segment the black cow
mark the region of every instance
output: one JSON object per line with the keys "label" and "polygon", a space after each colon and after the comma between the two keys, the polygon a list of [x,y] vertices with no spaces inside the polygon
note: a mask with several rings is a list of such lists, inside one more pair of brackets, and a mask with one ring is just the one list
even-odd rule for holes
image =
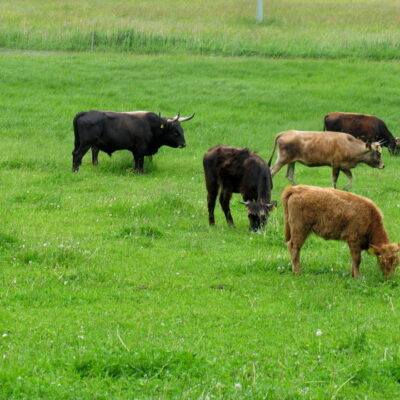
{"label": "black cow", "polygon": [[179,117],[179,113],[175,118],[164,118],[152,112],[145,111],[129,112],[114,112],[93,110],[79,113],[75,116],[73,122],[75,138],[75,146],[72,153],[73,157],[72,172],[78,172],[82,158],[91,147],[92,149],[92,162],[96,166],[99,149],[110,155],[116,150],[128,150],[132,152],[135,163],[134,169],[139,173],[143,173],[144,156],[155,154],[161,146],[165,145],[176,148],[186,147],[183,129],[179,123],[192,119],[194,115],[187,117]]}
{"label": "black cow", "polygon": [[394,138],[392,134],[388,129],[384,121],[375,116],[365,114],[338,112],[333,112],[328,114],[324,118],[324,130],[347,133],[365,142],[380,142],[381,146],[386,146],[391,154],[398,154],[399,151],[397,138]]}
{"label": "black cow", "polygon": [[226,146],[217,146],[210,149],[205,155],[203,161],[206,185],[208,193],[208,202],[209,224],[214,226],[215,222],[214,215],[215,204],[219,189],[221,188],[221,192],[219,198],[220,203],[229,225],[234,225],[229,205],[232,193],[241,193],[248,212],[251,230],[256,231],[267,223],[269,213],[274,206],[276,206],[276,202],[271,202],[272,179],[268,165],[261,157],[246,148],[237,148]]}

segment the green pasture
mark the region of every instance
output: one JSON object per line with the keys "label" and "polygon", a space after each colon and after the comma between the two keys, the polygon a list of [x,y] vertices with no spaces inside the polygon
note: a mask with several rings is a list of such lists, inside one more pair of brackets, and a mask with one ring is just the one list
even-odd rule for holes
{"label": "green pasture", "polygon": [[395,0],[264,0],[264,22],[255,24],[256,0],[131,0],[92,0],[88,1],[74,0],[2,0],[0,18],[0,47],[46,50],[100,51],[109,50],[151,54],[175,51],[199,54],[284,57],[341,58],[396,59],[400,58],[399,2]]}
{"label": "green pasture", "polygon": [[[394,0],[265,0],[265,21],[255,23],[255,1],[235,0],[200,1],[166,0],[104,1],[2,0],[0,16],[0,285],[0,399],[274,399],[397,399],[400,392],[400,272],[385,280],[373,257],[363,254],[360,280],[351,279],[349,250],[344,243],[310,237],[302,251],[303,276],[293,276],[284,239],[281,193],[288,184],[284,169],[275,176],[272,199],[278,201],[278,209],[271,214],[268,227],[260,234],[249,233],[247,215],[236,194],[230,203],[236,227],[228,227],[217,203],[215,227],[208,227],[202,158],[207,149],[218,144],[248,147],[268,160],[276,133],[287,129],[322,130],[324,114],[334,111],[366,112],[383,118],[394,136],[400,136],[399,89],[399,2]],[[120,111],[149,110],[168,116],[197,114],[184,125],[187,147],[181,150],[164,147],[145,166],[145,175],[132,173],[132,155],[126,151],[99,155],[99,167],[92,167],[88,153],[78,174],[71,173],[73,141],[72,120],[77,112],[92,109]],[[384,148],[384,171],[360,165],[353,172],[353,192],[371,198],[382,209],[390,239],[400,243],[400,157],[391,157]],[[297,166],[296,175],[298,183],[331,186],[331,169]],[[346,186],[346,178],[341,176],[338,187]]]}
{"label": "green pasture", "polygon": [[[334,110],[363,111],[381,116],[395,135],[400,133],[398,102],[399,68],[396,62],[301,60],[183,56],[138,56],[109,53],[83,54],[3,50],[0,55],[1,142],[0,169],[0,398],[5,399],[229,399],[395,399],[400,390],[399,309],[399,273],[386,281],[372,257],[364,254],[359,281],[350,278],[350,255],[345,244],[311,237],[303,248],[303,276],[293,276],[283,236],[282,207],[272,213],[268,228],[260,235],[249,233],[246,213],[237,194],[231,201],[236,228],[228,228],[218,205],[215,227],[208,227],[201,157],[210,146],[221,144],[250,147],[269,159],[275,134],[288,128],[321,130],[323,115]],[[73,146],[72,119],[77,112],[94,108],[119,111],[149,109],[167,116],[196,114],[195,118],[184,125],[188,148],[181,150],[165,147],[145,165],[146,175],[133,174],[131,153],[120,151],[110,158],[102,152],[99,167],[92,167],[88,153],[78,174],[71,173],[71,153]],[[400,241],[399,160],[384,150],[385,171],[361,165],[354,170],[354,192],[372,198],[384,212],[387,230],[394,241]],[[297,167],[298,183],[330,186],[330,169]],[[273,199],[279,200],[287,181],[282,170],[274,179]],[[339,187],[347,183],[342,176]]]}

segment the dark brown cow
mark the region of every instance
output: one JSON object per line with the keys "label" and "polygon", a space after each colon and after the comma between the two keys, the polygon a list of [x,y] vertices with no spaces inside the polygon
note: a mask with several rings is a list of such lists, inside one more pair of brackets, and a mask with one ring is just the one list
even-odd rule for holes
{"label": "dark brown cow", "polygon": [[335,188],[340,171],[344,172],[348,179],[348,185],[344,188],[349,190],[352,186],[352,174],[350,170],[360,163],[365,163],[370,166],[376,168],[385,168],[381,158],[381,146],[377,143],[365,143],[345,133],[335,132],[301,131],[291,130],[279,133],[276,137],[274,149],[269,162],[269,166],[277,145],[279,154],[277,161],[271,170],[271,175],[274,176],[284,165],[288,164],[287,174],[286,175],[290,182],[295,185],[294,175],[295,163],[296,161],[311,167],[322,166],[332,166],[333,185]]}
{"label": "dark brown cow", "polygon": [[365,142],[378,142],[383,146],[388,147],[390,154],[398,154],[399,150],[397,138],[393,137],[392,133],[388,129],[384,121],[375,116],[371,115],[354,113],[333,112],[328,114],[324,118],[324,130],[348,133],[357,138]]}
{"label": "dark brown cow", "polygon": [[301,273],[300,264],[300,251],[308,235],[313,233],[325,239],[342,240],[348,244],[352,260],[352,277],[358,278],[362,250],[371,250],[377,257],[378,263],[384,275],[389,277],[394,271],[399,261],[398,254],[400,247],[399,243],[389,243],[388,236],[383,224],[383,217],[381,212],[371,200],[354,194],[330,188],[323,188],[311,186],[300,185],[293,187],[287,187],[282,194],[282,201],[285,219],[285,237],[291,256],[293,272],[297,274]]}
{"label": "dark brown cow", "polygon": [[208,202],[209,224],[214,226],[215,222],[214,215],[215,204],[219,189],[221,189],[219,200],[228,224],[233,225],[233,219],[231,214],[229,205],[232,193],[241,193],[248,212],[251,230],[256,231],[267,223],[268,216],[271,209],[276,206],[276,202],[271,202],[272,181],[269,168],[266,162],[259,156],[246,148],[237,148],[226,146],[217,146],[210,149],[204,156],[203,163],[205,174],[206,185],[208,193]]}

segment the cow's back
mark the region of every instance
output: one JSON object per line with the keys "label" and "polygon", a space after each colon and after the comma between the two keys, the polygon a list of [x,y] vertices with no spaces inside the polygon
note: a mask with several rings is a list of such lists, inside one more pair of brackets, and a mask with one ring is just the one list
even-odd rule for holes
{"label": "cow's back", "polygon": [[106,118],[103,112],[94,110],[78,113],[75,117],[73,121],[75,133],[75,136],[79,136],[80,142],[85,143],[94,144],[97,142],[98,138],[102,136],[104,131]]}
{"label": "cow's back", "polygon": [[348,241],[355,232],[359,237],[363,237],[367,238],[371,223],[375,219],[382,219],[381,214],[373,202],[366,198],[354,194],[331,188],[322,188],[313,186],[300,185],[286,188],[282,195],[282,200],[289,225],[314,233],[326,239],[339,239]]}
{"label": "cow's back", "polygon": [[280,151],[285,151],[291,157],[292,161],[298,161],[310,166],[336,165],[336,163],[353,159],[355,153],[360,153],[365,146],[363,142],[351,136],[341,132],[321,131],[299,131],[291,130],[278,134],[277,141]]}
{"label": "cow's back", "polygon": [[80,127],[90,128],[92,126],[100,124],[103,124],[105,119],[106,119],[105,114],[104,112],[95,110],[89,110],[91,111],[87,111],[79,113],[75,116],[75,119]]}
{"label": "cow's back", "polygon": [[[267,163],[259,156],[246,148],[238,148],[221,145],[210,148],[203,158],[203,164],[206,176],[206,180],[217,180],[223,186],[237,193],[251,193],[251,197],[257,198],[257,194],[260,188],[263,194],[268,190],[272,190],[272,181]],[[260,187],[260,181],[262,181],[262,185]]]}
{"label": "cow's back", "polygon": [[365,141],[374,141],[380,139],[380,135],[384,133],[387,129],[382,120],[375,116],[367,114],[336,112],[327,114],[324,119],[324,129],[339,132],[344,132],[352,135]]}
{"label": "cow's back", "polygon": [[217,184],[218,181],[221,180],[221,172],[227,163],[229,167],[229,164],[233,155],[238,149],[228,146],[223,145],[219,145],[211,148],[205,154],[203,158],[203,165],[207,184]]}
{"label": "cow's back", "polygon": [[249,194],[247,196],[259,199],[263,199],[264,202],[269,203],[273,186],[271,174],[269,167],[265,160],[256,154],[252,152],[249,157],[244,161],[242,170],[244,171],[241,180],[241,188],[240,192]]}
{"label": "cow's back", "polygon": [[154,137],[151,124],[156,125],[155,119],[159,117],[155,113],[152,117],[152,113],[142,113],[144,112],[132,113],[105,112],[105,132],[103,140],[104,140],[106,146],[116,150],[137,148],[138,146],[144,148],[154,141]]}

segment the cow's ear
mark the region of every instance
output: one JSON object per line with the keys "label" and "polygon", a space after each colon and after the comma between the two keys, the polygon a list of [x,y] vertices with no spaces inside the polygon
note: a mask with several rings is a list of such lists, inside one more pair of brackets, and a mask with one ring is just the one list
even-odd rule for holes
{"label": "cow's ear", "polygon": [[277,201],[273,201],[271,202],[272,208],[273,211],[275,209],[279,206],[278,205]]}
{"label": "cow's ear", "polygon": [[378,246],[377,246],[370,244],[370,246],[368,250],[368,253],[372,255],[378,255],[378,257],[381,253],[381,248]]}
{"label": "cow's ear", "polygon": [[160,129],[165,133],[166,133],[171,129],[171,125],[173,125],[168,121],[161,121],[160,124]]}
{"label": "cow's ear", "polygon": [[271,211],[275,209],[276,207],[277,209],[277,201],[272,201],[269,203],[263,203],[262,205],[269,211]]}
{"label": "cow's ear", "polygon": [[396,243],[397,245],[397,249],[394,251],[400,251],[400,243]]}

